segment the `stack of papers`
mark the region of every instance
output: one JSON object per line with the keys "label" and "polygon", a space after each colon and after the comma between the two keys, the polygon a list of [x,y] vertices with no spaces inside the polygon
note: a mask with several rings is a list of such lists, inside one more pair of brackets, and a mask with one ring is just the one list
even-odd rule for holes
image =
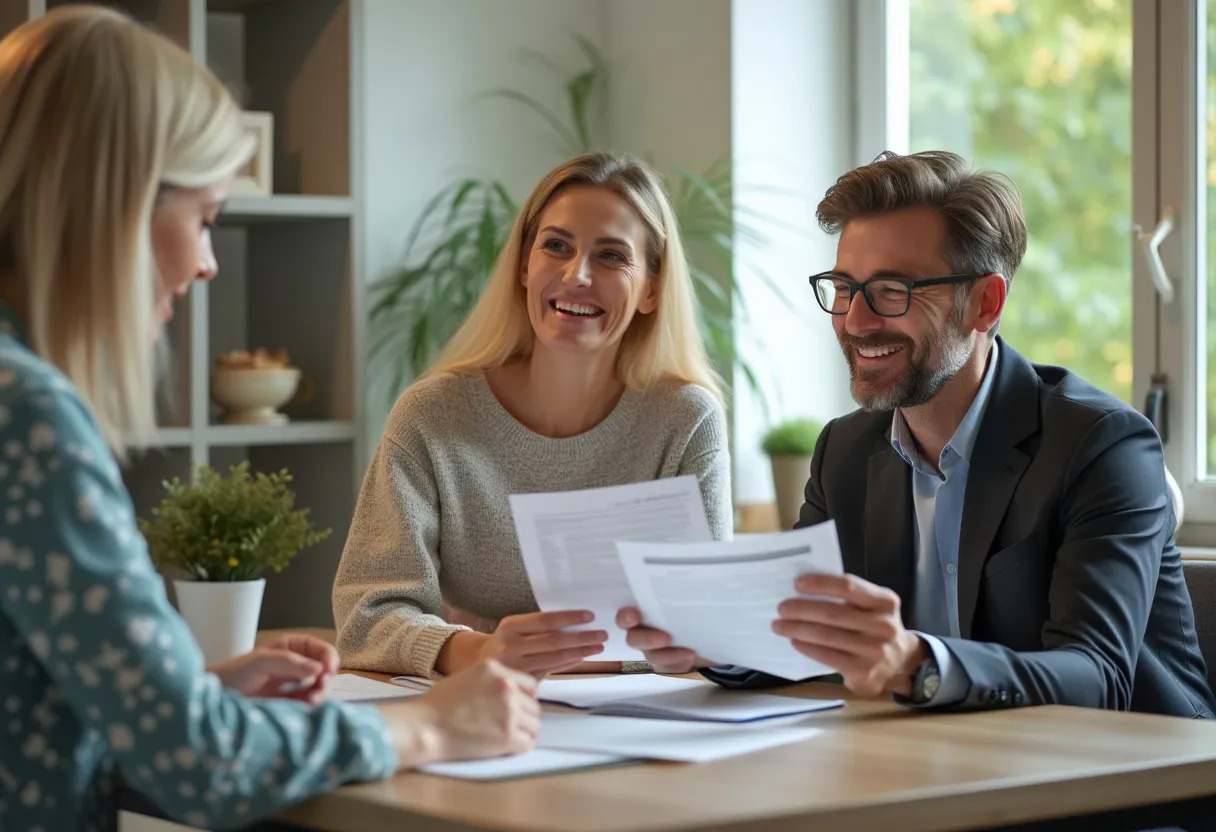
{"label": "stack of papers", "polygon": [[419,769],[426,772],[455,778],[482,781],[505,780],[551,773],[578,771],[633,762],[637,761],[630,757],[611,754],[542,748],[536,748],[531,751],[510,756],[481,760],[452,762],[424,765]]}
{"label": "stack of papers", "polygon": [[[712,760],[805,740],[821,731],[802,722],[791,724],[788,719],[843,705],[843,700],[816,700],[722,689],[708,682],[650,674],[629,674],[617,676],[543,680],[538,687],[543,702],[580,709],[588,713],[543,712],[541,733],[535,750],[515,757],[424,766],[426,772],[465,779],[489,781],[619,764],[645,759],[691,762]],[[419,677],[394,677],[393,683],[419,692],[430,688],[432,681]]]}
{"label": "stack of papers", "polygon": [[771,629],[780,602],[795,596],[794,579],[805,574],[842,574],[843,567],[834,521],[786,533],[742,536],[732,541],[712,541],[697,478],[686,476],[648,482],[566,492],[511,495],[510,502],[521,554],[539,608],[545,611],[589,609],[596,620],[578,629],[604,629],[609,637],[596,661],[639,660],[645,657],[625,643],[625,633],[614,624],[617,611],[626,606],[638,606],[646,624],[670,631],[676,643],[720,664],[739,665],[793,680],[832,673],[833,669],[802,655]]}
{"label": "stack of papers", "polygon": [[398,699],[416,696],[418,691],[403,690],[401,686],[378,681],[353,674],[337,674],[329,683],[326,698],[332,700],[356,702],[389,699]]}
{"label": "stack of papers", "polygon": [[[579,629],[604,629],[610,637],[596,661],[642,660],[615,624],[616,612],[627,605],[640,608],[645,624],[669,631],[676,643],[720,664],[735,664],[794,680],[830,673],[833,669],[805,657],[771,629],[781,601],[795,596],[794,580],[803,574],[841,574],[842,560],[834,522],[780,534],[743,536],[733,541],[713,542],[696,478],[688,476],[627,485],[557,493],[511,495],[510,502],[521,553],[538,606],[545,611],[589,609],[595,621]],[[541,701],[580,709],[586,713],[544,712],[536,751],[505,759],[427,766],[427,771],[448,776],[487,780],[616,764],[636,759],[702,762],[809,739],[821,731],[796,717],[844,705],[842,699],[816,700],[725,690],[704,681],[640,674],[606,678],[546,679],[538,686]],[[393,683],[419,691],[430,688],[430,680],[397,676]]]}
{"label": "stack of papers", "polygon": [[647,759],[683,762],[706,762],[809,739],[822,731],[818,728],[804,725],[731,725],[716,723],[652,720],[574,713],[547,713],[542,714],[541,730],[535,750],[517,755],[486,760],[425,765],[421,771],[462,779],[490,781],[616,765]]}
{"label": "stack of papers", "polygon": [[689,762],[705,762],[805,740],[822,732],[820,728],[802,725],[763,726],[642,719],[567,713],[545,713],[542,718],[538,747],[576,750],[580,749],[650,759]]}
{"label": "stack of papers", "polygon": [[726,690],[708,682],[655,675],[631,675],[598,679],[572,680],[544,680],[540,686],[540,696],[544,701],[585,710],[597,715],[713,722],[742,723],[811,713],[843,706],[843,699],[821,700]]}
{"label": "stack of papers", "polygon": [[[741,723],[801,715],[843,706],[843,699],[810,699],[723,689],[709,682],[650,674],[626,674],[616,676],[575,679],[545,679],[538,685],[538,696],[542,702],[584,710],[594,715],[710,722]],[[393,677],[393,683],[418,690],[429,689],[431,681],[418,677]]]}

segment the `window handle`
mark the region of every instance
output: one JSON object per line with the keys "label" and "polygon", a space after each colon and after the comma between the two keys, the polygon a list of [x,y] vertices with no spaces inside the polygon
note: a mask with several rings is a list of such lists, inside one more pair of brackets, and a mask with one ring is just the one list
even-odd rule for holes
{"label": "window handle", "polygon": [[1144,254],[1150,277],[1162,303],[1168,305],[1174,301],[1174,287],[1165,269],[1160,254],[1160,245],[1173,230],[1175,216],[1173,206],[1167,205],[1162,208],[1161,215],[1156,226],[1151,232],[1147,232],[1138,224],[1134,227],[1136,238]]}
{"label": "window handle", "polygon": [[1146,398],[1144,414],[1156,429],[1163,444],[1168,442],[1169,437],[1168,426],[1168,377],[1164,374],[1159,372],[1152,375],[1149,389]]}

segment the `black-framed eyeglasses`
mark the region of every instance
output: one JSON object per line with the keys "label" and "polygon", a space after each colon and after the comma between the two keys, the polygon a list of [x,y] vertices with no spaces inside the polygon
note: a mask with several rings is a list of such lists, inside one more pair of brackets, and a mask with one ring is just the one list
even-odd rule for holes
{"label": "black-framed eyeglasses", "polygon": [[847,314],[855,295],[860,292],[873,312],[881,317],[901,317],[909,311],[912,290],[933,286],[963,283],[985,277],[988,273],[970,273],[920,279],[913,279],[897,277],[875,277],[861,284],[846,276],[831,271],[810,276],[809,280],[821,309],[833,315]]}

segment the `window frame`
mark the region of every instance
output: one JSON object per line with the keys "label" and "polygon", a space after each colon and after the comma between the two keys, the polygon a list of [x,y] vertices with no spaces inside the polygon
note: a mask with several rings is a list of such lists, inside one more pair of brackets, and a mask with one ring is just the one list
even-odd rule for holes
{"label": "window frame", "polygon": [[1152,229],[1166,210],[1173,210],[1176,226],[1160,247],[1161,260],[1174,288],[1174,301],[1165,305],[1152,284],[1144,254],[1139,250],[1135,259],[1134,304],[1140,318],[1145,318],[1143,339],[1134,343],[1134,391],[1143,402],[1155,370],[1165,373],[1169,403],[1165,448],[1166,463],[1181,487],[1185,506],[1185,524],[1179,532],[1179,542],[1199,547],[1216,544],[1216,479],[1205,477],[1202,468],[1207,440],[1206,369],[1207,280],[1206,245],[1206,189],[1200,186],[1200,172],[1205,168],[1206,0],[1135,0],[1133,31],[1133,116],[1140,129],[1133,137],[1135,222],[1143,229]]}

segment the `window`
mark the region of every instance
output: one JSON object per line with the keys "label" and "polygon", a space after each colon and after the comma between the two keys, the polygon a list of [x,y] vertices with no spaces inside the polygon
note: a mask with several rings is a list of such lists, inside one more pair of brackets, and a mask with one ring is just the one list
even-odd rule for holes
{"label": "window", "polygon": [[1148,372],[1156,372],[1169,395],[1170,407],[1166,448],[1167,463],[1180,481],[1186,502],[1187,526],[1179,535],[1184,542],[1216,545],[1216,406],[1216,379],[1211,374],[1216,361],[1212,361],[1216,292],[1212,292],[1213,244],[1216,240],[1208,225],[1216,180],[1216,148],[1208,122],[1216,116],[1208,55],[1213,46],[1213,6],[1203,0],[1136,0],[1137,117],[1154,125],[1141,141],[1150,160],[1137,157],[1136,214],[1139,223],[1149,229],[1168,216],[1174,226],[1160,247],[1162,281],[1169,286],[1155,287],[1150,280],[1136,281],[1136,305],[1152,311],[1151,341],[1139,363]]}
{"label": "window", "polygon": [[1000,332],[1012,345],[1035,362],[1065,365],[1098,386],[1130,402],[1132,393],[1132,248],[1129,235],[1132,209],[1132,0],[911,0],[909,14],[908,122],[910,150],[949,149],[1010,176],[1021,190],[1029,237],[1027,254],[1014,280]]}
{"label": "window", "polygon": [[1187,522],[1178,535],[1183,544],[1216,546],[1216,233],[1208,218],[1216,216],[1216,73],[1216,0],[858,0],[858,54],[880,54],[875,68],[859,64],[858,162],[867,161],[885,146],[901,152],[936,147],[958,151],[980,165],[1009,173],[1022,192],[1029,230],[1028,253],[1014,283],[1001,330],[1013,345],[1035,361],[1061,364],[1143,409],[1153,389],[1165,391],[1161,424],[1167,464],[1183,487]]}

